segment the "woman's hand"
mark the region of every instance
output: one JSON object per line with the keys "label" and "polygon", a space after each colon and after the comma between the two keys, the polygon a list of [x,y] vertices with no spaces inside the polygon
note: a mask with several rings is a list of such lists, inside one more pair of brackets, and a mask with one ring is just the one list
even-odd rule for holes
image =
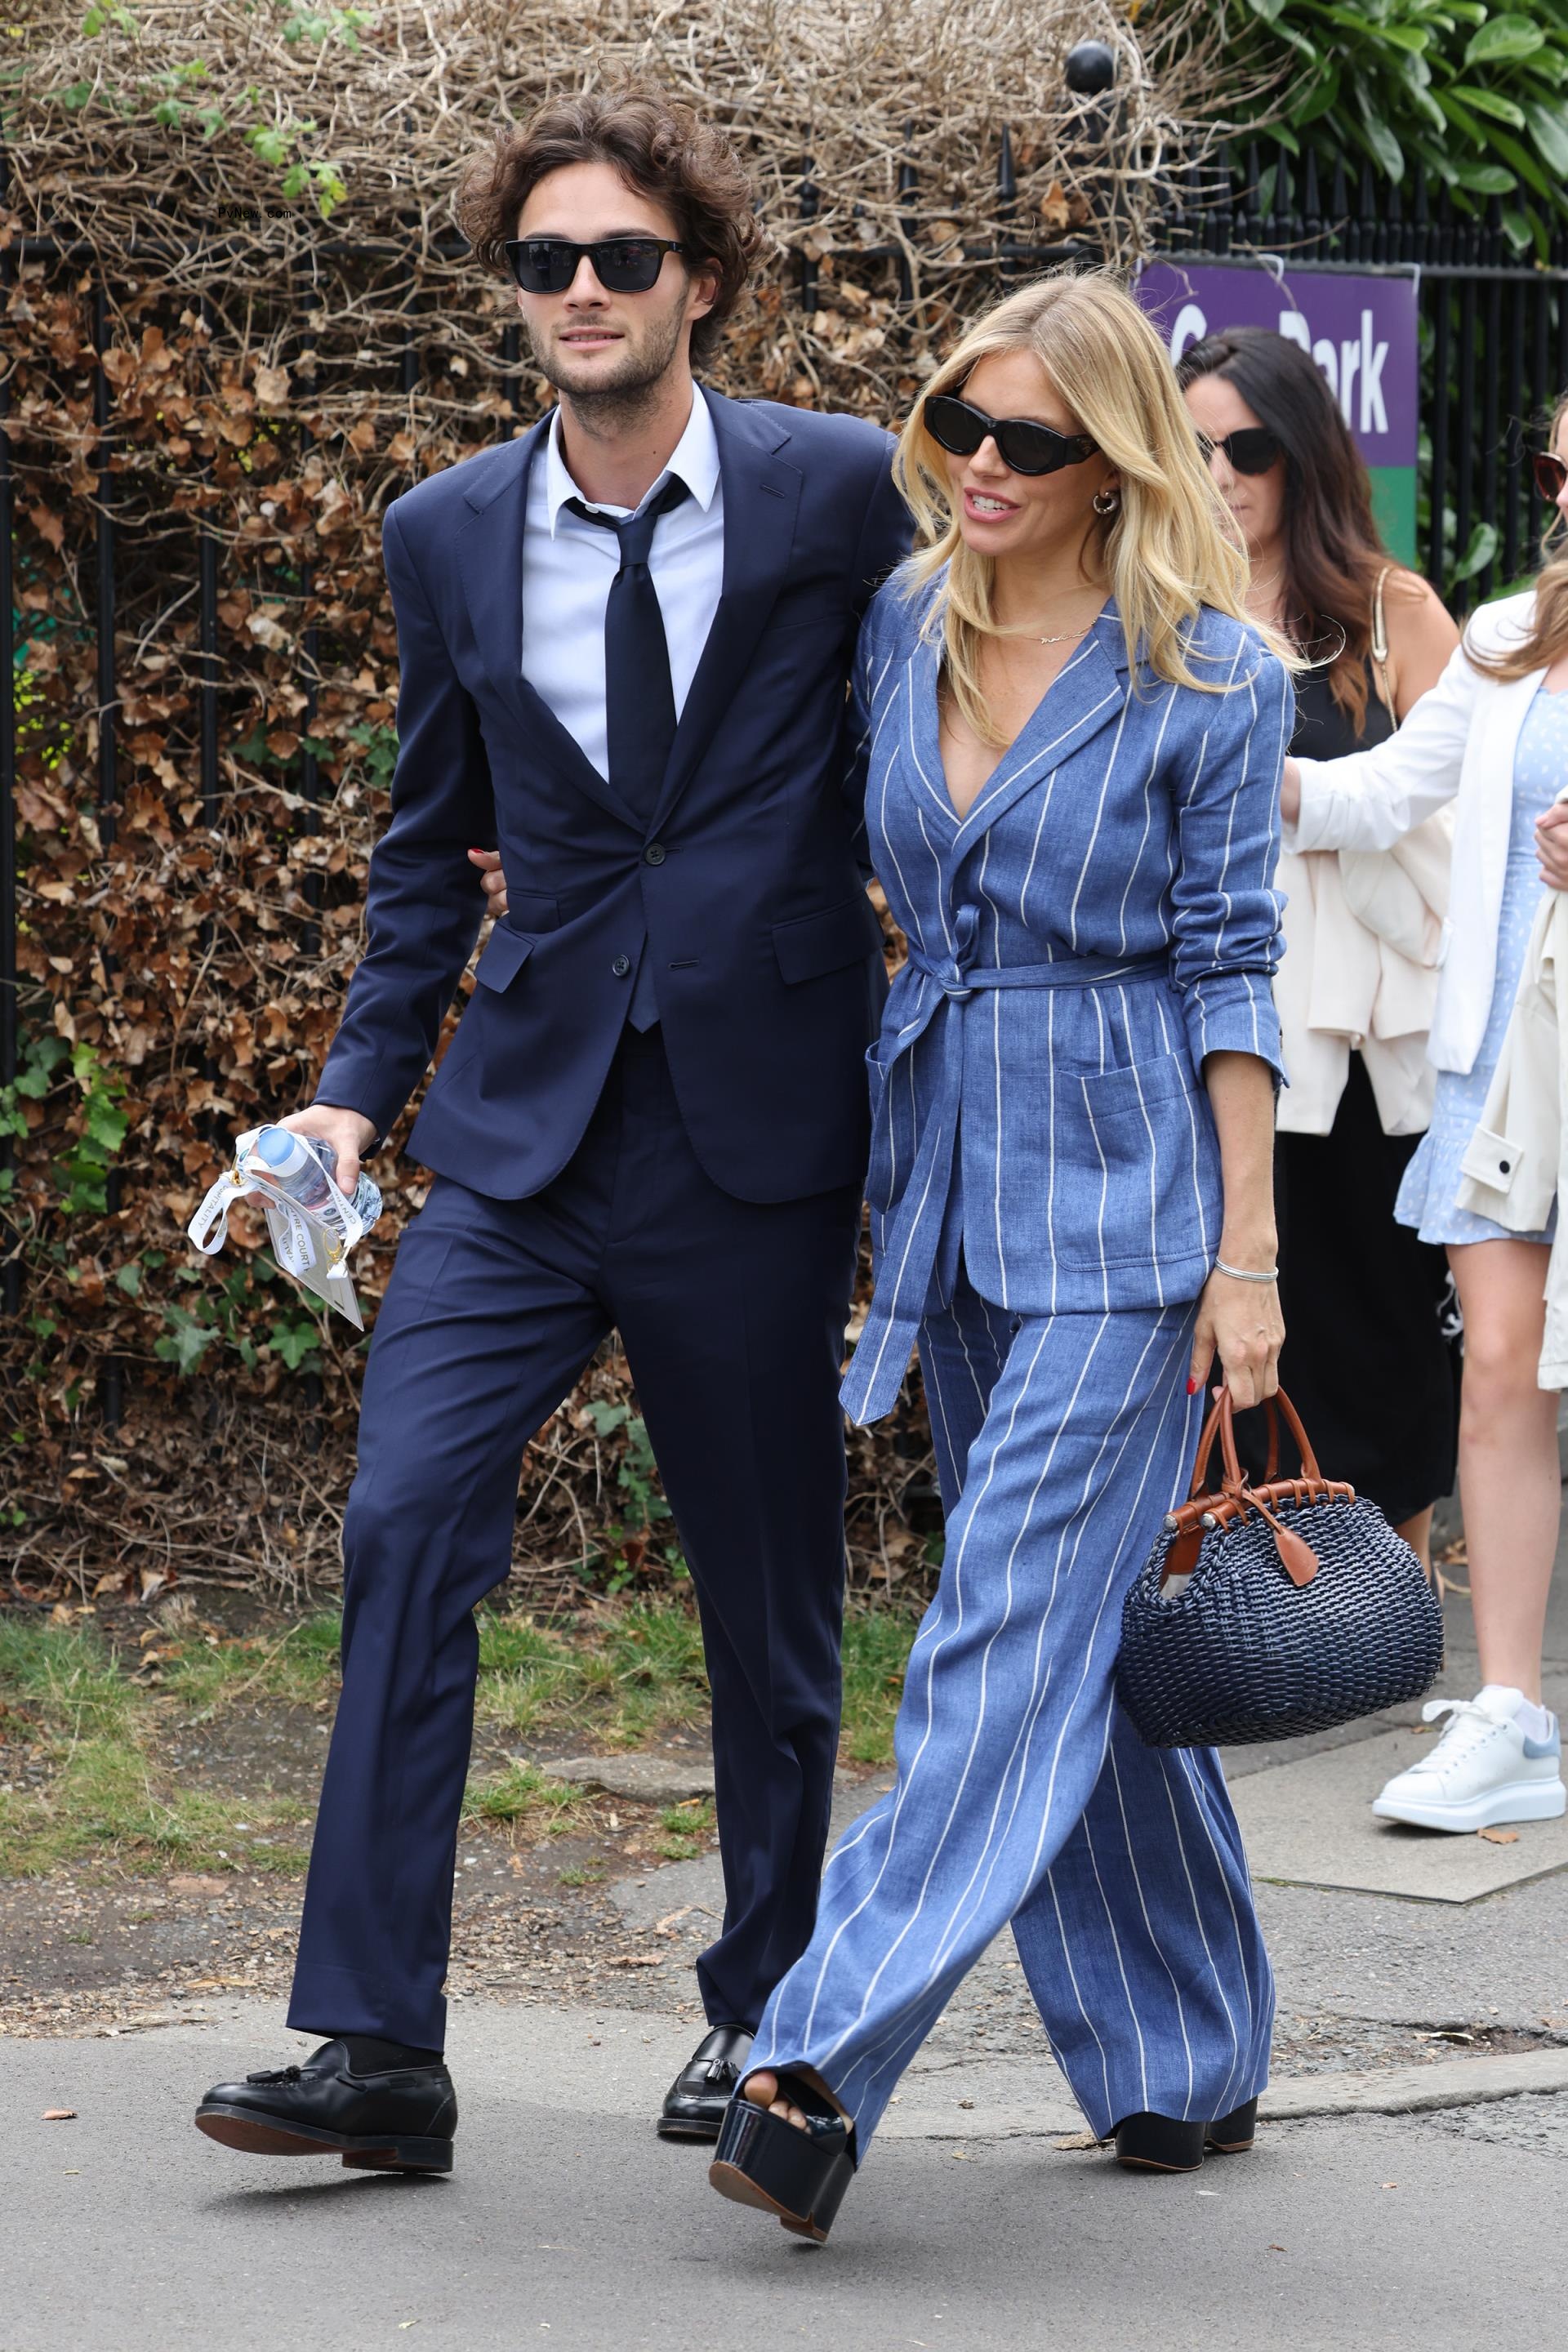
{"label": "woman's hand", "polygon": [[1215,1269],[1200,1295],[1189,1373],[1189,1395],[1207,1380],[1216,1354],[1237,1408],[1257,1404],[1279,1391],[1278,1364],[1285,1331],[1277,1285],[1241,1280]]}
{"label": "woman's hand", "polygon": [[469,861],[479,869],[482,887],[488,902],[486,912],[490,916],[500,918],[508,912],[507,883],[499,853],[470,849],[467,854]]}
{"label": "woman's hand", "polygon": [[1536,849],[1542,880],[1548,887],[1560,891],[1568,890],[1568,802],[1555,802],[1535,823]]}

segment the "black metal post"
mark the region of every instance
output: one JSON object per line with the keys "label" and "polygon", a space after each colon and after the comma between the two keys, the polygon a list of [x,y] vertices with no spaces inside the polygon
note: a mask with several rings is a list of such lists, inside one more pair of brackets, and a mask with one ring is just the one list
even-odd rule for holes
{"label": "black metal post", "polygon": [[1010,127],[1005,125],[1002,131],[1000,152],[998,161],[997,213],[1002,230],[999,249],[999,274],[1006,280],[1018,275],[1019,262],[1016,257],[1017,241],[1012,232],[1011,224],[1016,213],[1016,181]]}
{"label": "black metal post", "polygon": [[[320,833],[320,820],[314,805],[320,792],[319,763],[309,739],[316,713],[319,679],[319,638],[316,625],[310,621],[300,630],[301,680],[306,699],[302,717],[299,777],[300,796],[306,803],[300,829],[310,837]],[[319,1372],[307,1371],[304,1383],[305,1419],[303,1433],[306,1452],[312,1456],[320,1452],[321,1385]],[[302,622],[313,593],[313,569],[301,559],[298,581],[299,614]],[[320,910],[322,898],[321,875],[312,866],[304,877],[301,894],[314,913]],[[320,950],[321,934],[320,923],[312,919],[300,928],[301,952],[310,957]],[[314,369],[301,369],[297,381],[300,398],[308,400],[317,389]],[[301,420],[299,436],[299,455],[301,464],[314,444],[310,427]],[[299,268],[308,278],[309,259],[306,256]],[[308,337],[312,330],[308,318],[303,331]]]}
{"label": "black metal post", "polygon": [[[198,536],[199,767],[204,825],[215,829],[218,820],[218,667],[217,635],[218,536],[208,509],[203,506]],[[206,296],[202,297],[202,315],[210,335],[214,312]],[[212,483],[215,461],[208,458],[202,469],[205,481]]]}
{"label": "black metal post", "polygon": [[[799,294],[802,309],[808,314],[815,313],[817,303],[818,269],[816,258],[803,247],[799,254]],[[807,156],[802,159],[802,173],[798,194],[798,215],[803,223],[815,220],[819,208],[819,194],[811,178],[811,158]]]}
{"label": "black metal post", "polygon": [[[97,571],[97,678],[99,736],[99,836],[105,850],[112,846],[116,837],[118,814],[115,548],[112,492],[110,384],[104,362],[110,344],[109,306],[105,283],[99,277],[93,289],[93,329],[98,364],[94,387],[94,418],[98,429]],[[101,1412],[106,1433],[111,1436],[119,1430],[123,1412],[123,1370],[117,1358],[110,1357],[103,1365],[100,1387]],[[106,1210],[109,1217],[118,1216],[121,1204],[121,1171],[111,1169],[105,1181]],[[112,978],[113,959],[107,950],[101,956],[106,978]]]}
{"label": "black metal post", "polygon": [[[13,567],[14,491],[8,425],[10,411],[9,369],[0,362],[0,1087],[10,1087],[17,1076],[19,1044],[16,905],[17,892],[15,587]],[[7,1216],[0,1229],[0,1244],[5,1253],[0,1297],[7,1319],[18,1313],[21,1293],[19,1235]],[[11,249],[0,253],[0,314],[8,304],[15,267]],[[9,173],[5,149],[0,144],[0,205],[8,199]],[[15,1162],[11,1138],[0,1137],[0,1169],[11,1170]]]}

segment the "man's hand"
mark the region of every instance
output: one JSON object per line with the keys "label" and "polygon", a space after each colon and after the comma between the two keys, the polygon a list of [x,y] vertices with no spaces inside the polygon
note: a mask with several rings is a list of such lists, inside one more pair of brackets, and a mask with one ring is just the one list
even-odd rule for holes
{"label": "man's hand", "polygon": [[1542,880],[1556,890],[1568,890],[1568,803],[1557,802],[1537,820],[1535,830],[1536,845]]}
{"label": "man's hand", "polygon": [[508,913],[507,884],[499,853],[470,849],[467,854],[470,862],[479,869],[482,887],[487,900],[487,913],[496,919]]}
{"label": "man's hand", "polygon": [[337,1154],[333,1179],[344,1194],[352,1198],[358,1181],[362,1154],[374,1142],[376,1130],[366,1116],[353,1110],[319,1102],[276,1123],[289,1131],[329,1141]]}

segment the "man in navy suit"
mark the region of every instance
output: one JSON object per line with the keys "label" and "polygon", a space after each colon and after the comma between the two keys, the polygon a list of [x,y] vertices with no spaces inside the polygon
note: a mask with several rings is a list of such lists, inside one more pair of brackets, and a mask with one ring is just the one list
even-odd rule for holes
{"label": "man in navy suit", "polygon": [[560,404],[531,433],[422,482],[387,509],[384,544],[402,662],[392,820],[371,861],[367,943],[313,1104],[286,1123],[332,1143],[346,1187],[422,1076],[481,924],[477,853],[501,853],[510,901],[478,961],[476,989],[412,1133],[411,1152],[436,1174],[426,1207],[404,1236],[369,1359],[344,1540],[343,1686],[311,1857],[289,2024],[329,2038],[306,2065],[216,2087],[196,2120],[229,2146],[447,2170],[457,2105],[442,2056],[455,1845],[471,1733],[479,1601],[508,1574],[521,1456],[612,1328],[618,1328],[699,1597],[710,1679],[726,1916],[697,1969],[710,2031],[665,2101],[662,2132],[712,2137],[767,1995],[809,1940],[827,1824],[838,1721],[845,1456],[837,1389],[868,1139],[863,1059],[884,995],[880,933],[857,863],[864,772],[848,728],[846,683],[861,612],[908,541],[885,434],[866,422],[721,398],[693,383],[742,292],[761,236],[733,150],[689,110],[646,89],[552,103],[468,173],[459,210],[479,257],[510,267],[533,355]]}

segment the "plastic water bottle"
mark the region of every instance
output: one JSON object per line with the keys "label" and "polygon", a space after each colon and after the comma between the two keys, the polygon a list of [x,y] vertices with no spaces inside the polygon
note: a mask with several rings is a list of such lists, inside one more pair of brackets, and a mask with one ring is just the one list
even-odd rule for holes
{"label": "plastic water bottle", "polygon": [[279,1191],[306,1212],[319,1216],[329,1210],[332,1197],[326,1172],[336,1161],[331,1146],[273,1125],[260,1129],[253,1148],[254,1158],[264,1166]]}

